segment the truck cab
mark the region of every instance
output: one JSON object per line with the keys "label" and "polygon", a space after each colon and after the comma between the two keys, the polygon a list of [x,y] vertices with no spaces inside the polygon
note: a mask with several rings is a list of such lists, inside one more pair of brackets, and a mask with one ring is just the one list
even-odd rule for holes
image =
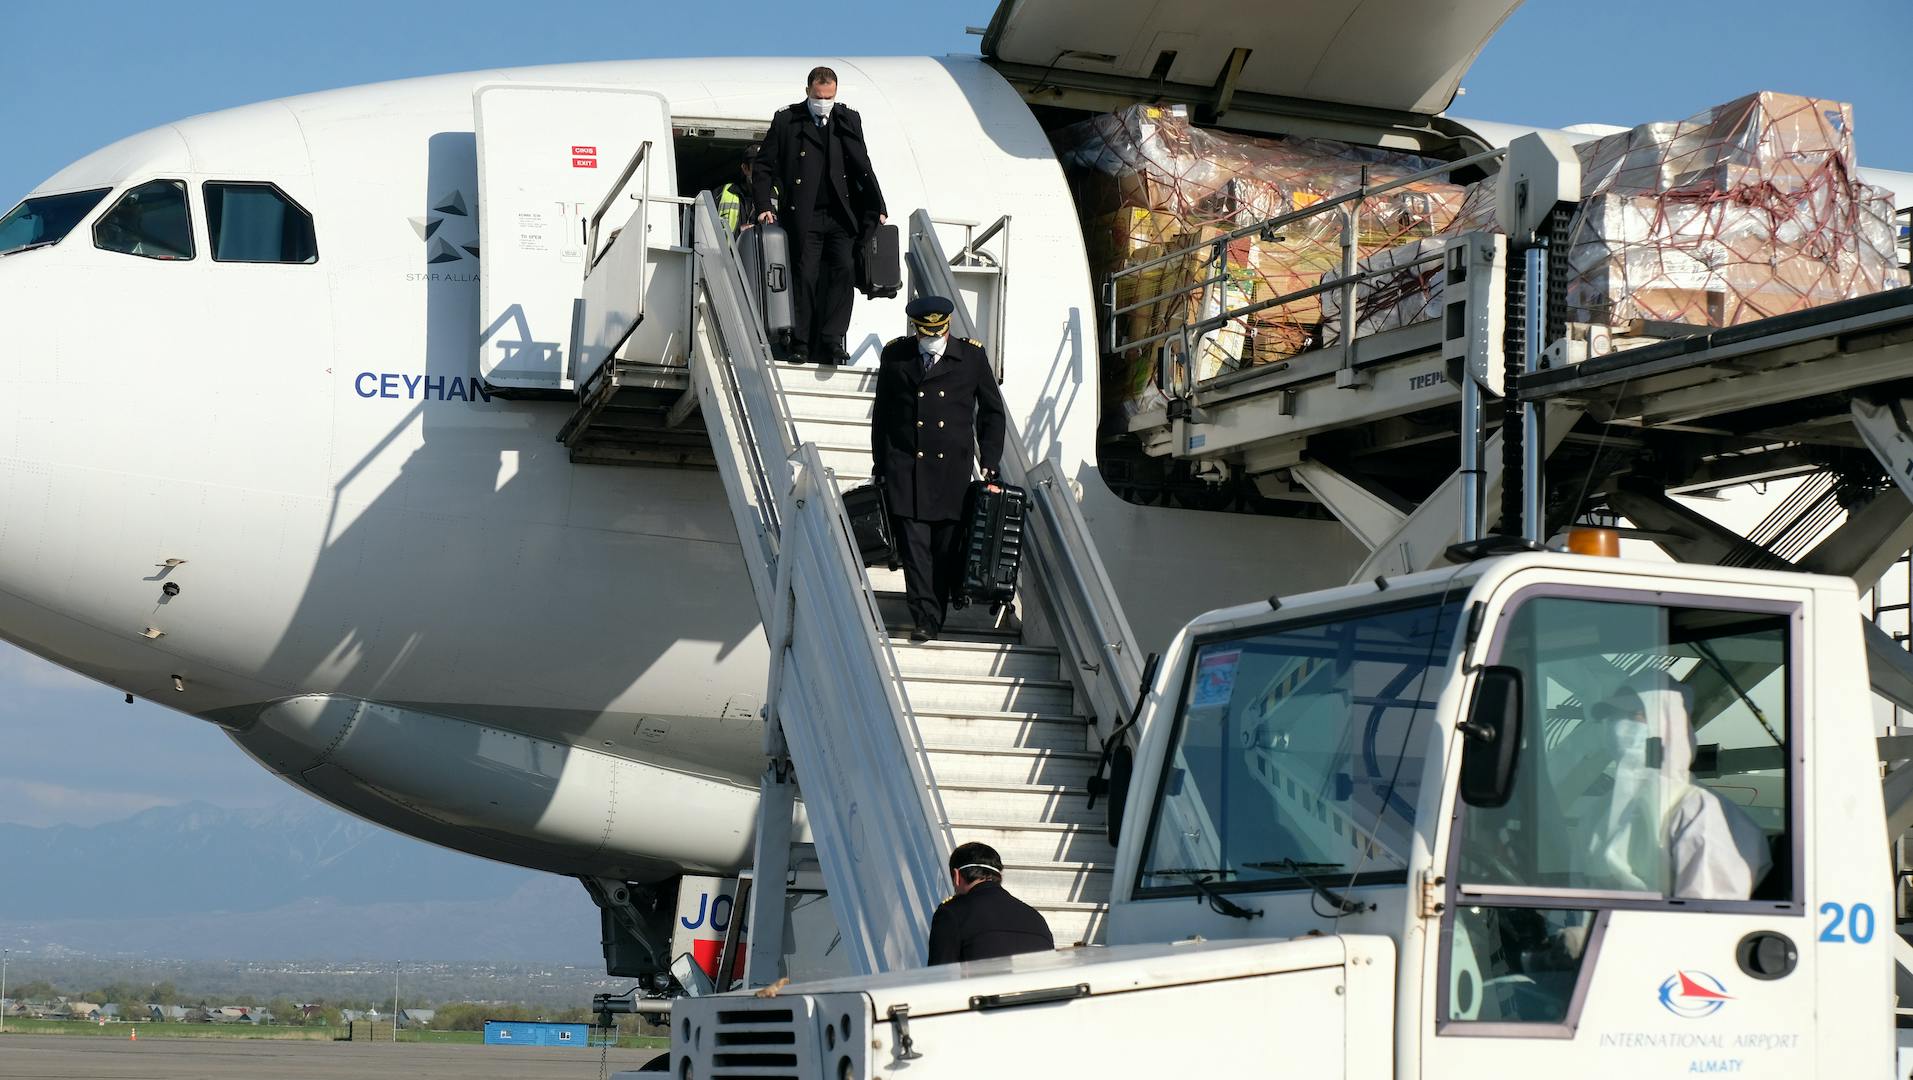
{"label": "truck cab", "polygon": [[1891,872],[1857,599],[1850,579],[1536,552],[1477,559],[1450,567],[1208,613],[1180,631],[1146,694],[1128,792],[1111,824],[1119,836],[1107,945],[784,988],[776,997],[723,996],[677,1002],[672,1063],[681,1075],[954,1076],[985,1066],[996,1075],[1154,1075],[1208,1060],[1234,1074],[1385,1077],[1502,1075],[1531,1069],[1553,1077],[1886,1075],[1894,1056]]}

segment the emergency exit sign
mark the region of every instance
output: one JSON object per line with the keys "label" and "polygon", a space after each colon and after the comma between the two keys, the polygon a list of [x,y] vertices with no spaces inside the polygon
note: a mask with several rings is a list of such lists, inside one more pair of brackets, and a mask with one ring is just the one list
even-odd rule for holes
{"label": "emergency exit sign", "polygon": [[572,145],[571,150],[572,168],[596,169],[597,165],[597,150],[596,146]]}

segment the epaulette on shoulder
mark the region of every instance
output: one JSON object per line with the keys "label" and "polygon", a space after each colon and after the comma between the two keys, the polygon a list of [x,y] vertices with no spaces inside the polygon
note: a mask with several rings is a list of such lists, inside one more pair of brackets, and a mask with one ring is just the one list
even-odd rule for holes
{"label": "epaulette on shoulder", "polygon": [[982,344],[979,340],[972,338],[963,338],[963,340],[970,345],[978,348],[982,348]]}
{"label": "epaulette on shoulder", "polygon": [[912,335],[905,334],[892,339],[887,345],[894,345],[906,342],[910,339]]}

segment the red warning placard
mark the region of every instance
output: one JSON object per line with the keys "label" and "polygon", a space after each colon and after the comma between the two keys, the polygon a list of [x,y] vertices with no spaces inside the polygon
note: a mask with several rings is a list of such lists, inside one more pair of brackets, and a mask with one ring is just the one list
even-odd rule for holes
{"label": "red warning placard", "polygon": [[596,157],[597,151],[595,146],[574,145],[570,148],[572,156],[591,157]]}
{"label": "red warning placard", "polygon": [[572,167],[586,169],[595,169],[598,161],[594,158],[584,157],[574,157],[572,160]]}
{"label": "red warning placard", "polygon": [[574,145],[570,147],[572,167],[582,169],[595,169],[597,165],[597,147],[590,145]]}

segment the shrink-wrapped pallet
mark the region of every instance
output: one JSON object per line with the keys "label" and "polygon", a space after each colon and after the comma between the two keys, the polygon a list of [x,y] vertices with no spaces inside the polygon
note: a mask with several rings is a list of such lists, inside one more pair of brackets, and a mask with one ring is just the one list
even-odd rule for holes
{"label": "shrink-wrapped pallet", "polygon": [[[1342,264],[1343,215],[1336,209],[1275,230],[1221,241],[1232,230],[1321,202],[1359,187],[1365,172],[1374,184],[1416,173],[1433,164],[1417,157],[1327,141],[1258,138],[1194,127],[1181,107],[1137,106],[1061,129],[1052,136],[1084,220],[1092,271],[1099,279],[1190,245],[1211,244],[1174,261],[1116,279],[1118,309],[1154,296],[1161,299],[1116,318],[1115,340],[1104,342],[1107,397],[1133,411],[1159,401],[1158,356],[1166,348],[1178,383],[1204,380],[1251,365],[1284,359],[1319,343],[1323,301],[1314,297],[1237,318],[1187,344],[1178,336],[1148,347],[1118,348],[1236,308],[1311,287]],[[1457,185],[1420,182],[1362,202],[1357,252],[1367,254],[1442,232],[1461,210],[1466,191]]]}
{"label": "shrink-wrapped pallet", "polygon": [[[1868,294],[1899,285],[1891,194],[1855,179],[1851,108],[1838,102],[1757,92],[1683,121],[1647,124],[1577,146],[1583,172],[1583,200],[1569,228],[1568,319],[1623,326],[1637,320],[1716,326],[1734,325]],[[1440,271],[1422,267],[1366,282],[1358,294],[1358,334],[1388,329],[1434,316],[1442,283]],[[1492,227],[1494,183],[1477,185],[1449,232]],[[1403,251],[1372,256],[1363,266],[1381,269],[1408,264],[1415,253]],[[1339,296],[1325,297],[1326,341],[1338,330]]]}

